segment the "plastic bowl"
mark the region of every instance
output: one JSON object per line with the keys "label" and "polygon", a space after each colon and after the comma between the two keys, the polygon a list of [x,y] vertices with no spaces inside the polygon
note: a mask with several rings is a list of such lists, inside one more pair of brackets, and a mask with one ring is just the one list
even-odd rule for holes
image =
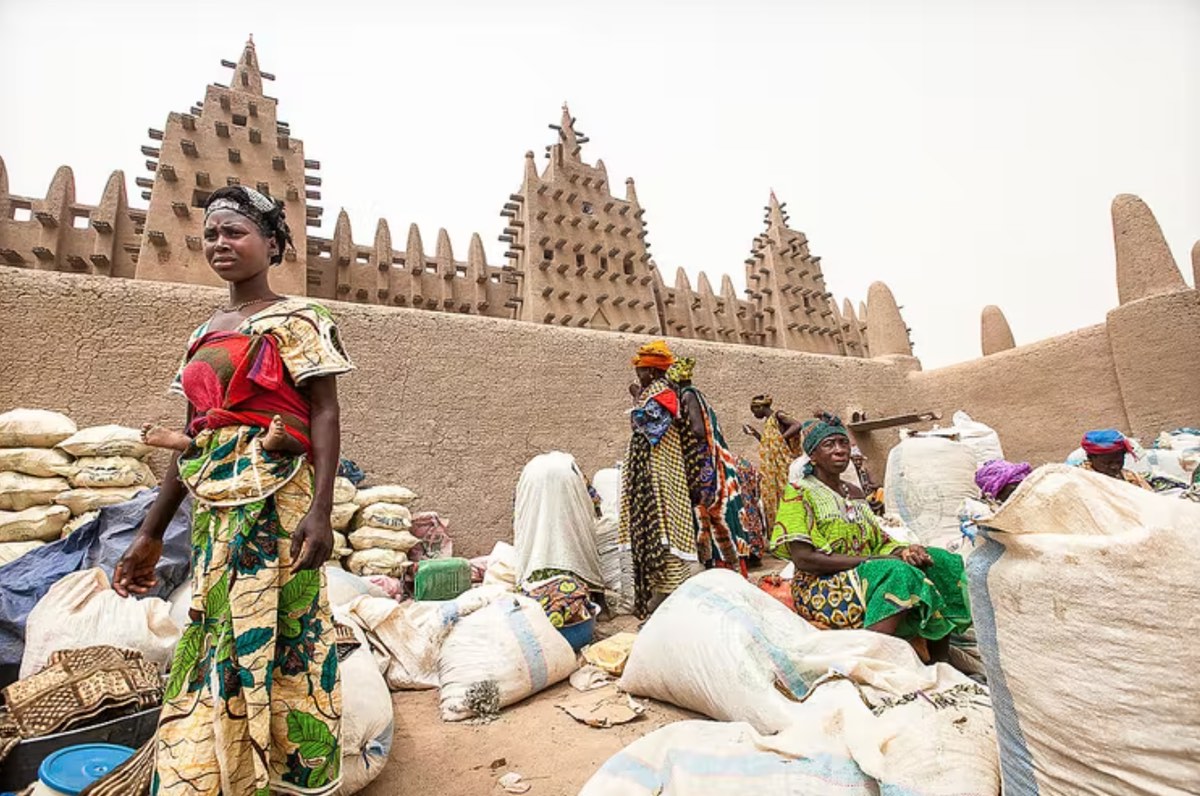
{"label": "plastic bowl", "polygon": [[597,616],[601,613],[598,605],[589,602],[589,610],[591,615],[588,619],[558,628],[558,630],[576,653],[593,641]]}

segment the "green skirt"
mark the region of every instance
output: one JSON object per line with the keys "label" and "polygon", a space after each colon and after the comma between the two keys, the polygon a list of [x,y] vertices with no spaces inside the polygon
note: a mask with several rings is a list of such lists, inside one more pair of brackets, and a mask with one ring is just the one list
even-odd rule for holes
{"label": "green skirt", "polygon": [[902,611],[908,611],[896,634],[903,638],[921,637],[930,640],[939,640],[953,633],[962,633],[972,625],[964,566],[961,556],[936,548],[926,548],[933,562],[926,570],[914,567],[898,559],[868,560],[854,569],[825,576],[798,571],[791,587],[797,613],[811,623],[826,628],[867,628]]}

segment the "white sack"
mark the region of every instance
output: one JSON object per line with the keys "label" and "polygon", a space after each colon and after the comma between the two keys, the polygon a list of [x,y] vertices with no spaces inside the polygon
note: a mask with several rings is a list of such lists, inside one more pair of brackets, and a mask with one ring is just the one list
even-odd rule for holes
{"label": "white sack", "polygon": [[886,512],[898,517],[905,526],[915,533],[923,545],[934,546],[965,555],[971,548],[963,549],[964,540],[957,511],[965,498],[978,498],[979,490],[975,483],[976,460],[970,449],[962,443],[938,437],[910,437],[901,441],[889,454],[884,489]]}
{"label": "white sack", "polygon": [[478,715],[480,705],[474,695],[490,692],[497,697],[499,709],[512,704],[567,678],[577,668],[576,657],[570,645],[550,623],[538,602],[522,596],[508,595],[458,621],[443,642],[439,660],[440,701],[442,718],[447,721],[463,720]]}
{"label": "white sack", "polygon": [[341,476],[335,477],[333,497],[334,503],[352,503],[358,490],[350,480]]}
{"label": "white sack", "polygon": [[959,440],[970,449],[978,466],[987,462],[1004,458],[1003,450],[997,432],[985,423],[975,421],[964,411],[959,410],[953,416],[954,430],[958,432]]}
{"label": "white sack", "polygon": [[9,511],[21,511],[35,506],[48,505],[55,502],[55,497],[70,486],[66,479],[61,477],[34,477],[15,472],[0,472],[0,510]]}
{"label": "white sack", "polygon": [[331,524],[334,530],[345,532],[349,527],[354,516],[358,509],[358,505],[352,502],[346,503],[335,503],[332,508],[331,513]]}
{"label": "white sack", "polygon": [[353,550],[389,550],[405,553],[419,543],[419,539],[407,530],[396,531],[370,526],[363,526],[348,535],[348,540]]}
{"label": "white sack", "polygon": [[70,511],[66,507],[52,505],[33,507],[20,512],[0,511],[0,543],[39,541],[47,542],[58,539],[66,522],[70,519]]}
{"label": "white sack", "polygon": [[68,507],[74,515],[78,516],[107,506],[114,505],[128,501],[141,492],[145,491],[146,487],[139,486],[135,487],[70,489],[61,492],[54,497],[53,502]]}
{"label": "white sack", "polygon": [[339,559],[350,555],[353,551],[345,534],[335,530],[333,533],[334,544],[330,557]]}
{"label": "white sack", "polygon": [[358,489],[353,499],[356,504],[361,507],[380,502],[397,504],[407,506],[417,499],[417,494],[411,490],[401,486],[393,485],[382,485],[362,489]]}
{"label": "white sack", "polygon": [[632,694],[659,699],[719,720],[748,722],[764,734],[783,729],[795,720],[795,704],[776,688],[777,683],[797,697],[803,697],[814,683],[833,669],[859,683],[893,694],[937,689],[940,678],[956,684],[967,681],[947,667],[924,667],[907,641],[863,630],[818,631],[773,597],[730,570],[711,570],[690,578],[657,609],[639,633],[619,685]]}
{"label": "white sack", "polygon": [[[860,693],[851,681],[837,680],[822,684],[805,703],[795,706],[802,719],[777,735],[760,735],[749,724],[694,721],[676,722],[635,741],[608,760],[580,791],[580,796],[743,796],[757,794],[776,796],[874,796],[899,793],[908,796],[998,796],[999,776],[987,703],[975,704],[968,692],[957,696],[958,703],[939,709],[920,697],[888,708],[874,695]],[[863,699],[883,708],[877,717]]]}
{"label": "white sack", "polygon": [[404,571],[411,564],[405,552],[388,549],[368,549],[355,551],[346,560],[346,567],[355,575],[366,577],[374,575],[384,575],[394,577],[401,577]]}
{"label": "white sack", "polygon": [[151,453],[153,448],[143,442],[140,430],[118,425],[103,425],[82,429],[60,443],[55,447],[76,457],[128,457],[143,459]]}
{"label": "white sack", "polygon": [[[93,510],[73,517],[63,525],[61,532],[61,538],[65,538],[76,531],[80,528],[94,520],[99,516],[99,510]],[[59,506],[65,508],[65,506]]]}
{"label": "white sack", "polygon": [[517,554],[515,548],[505,542],[500,541],[496,543],[488,558],[488,562],[483,581],[484,585],[500,585],[510,590],[515,590],[517,586]]}
{"label": "white sack", "polygon": [[517,552],[517,581],[522,584],[536,571],[547,569],[564,570],[577,576],[593,586],[601,588],[606,584],[598,552],[595,506],[588,492],[586,482],[573,457],[565,453],[555,451],[536,456],[525,465],[517,483],[514,505],[514,547]]}
{"label": "white sack", "polygon": [[388,761],[394,734],[394,717],[391,697],[385,682],[376,666],[369,647],[363,645],[339,663],[342,699],[341,741],[342,745],[342,785],[338,792],[346,795],[357,793],[375,779]]}
{"label": "white sack", "polygon": [[374,649],[381,651],[388,657],[385,673],[388,686],[394,690],[417,690],[437,687],[439,682],[438,661],[442,643],[455,622],[507,594],[501,587],[486,587],[473,588],[452,601],[409,601],[399,604],[389,598],[359,597],[346,606],[346,612],[366,634]]}
{"label": "white sack", "polygon": [[1196,607],[1200,602],[1194,552],[1200,521],[1200,504],[1158,496],[1106,476],[1056,464],[1037,469],[991,520],[985,543],[967,560],[976,635],[993,693],[1006,793],[1054,796],[1095,793],[1141,796],[1193,793],[1200,778],[1200,650]]}
{"label": "white sack", "polygon": [[0,448],[0,472],[8,471],[41,477],[53,477],[60,474],[56,468],[70,466],[72,459],[65,452],[51,448]]}
{"label": "white sack", "polygon": [[150,662],[165,670],[183,630],[170,618],[170,604],[159,598],[122,598],[112,589],[108,578],[102,570],[95,568],[72,573],[59,580],[35,606],[28,616],[24,651],[20,671],[22,679],[42,670],[53,651],[99,645],[107,645],[138,650]]}
{"label": "white sack", "polygon": [[355,599],[362,596],[385,597],[384,592],[364,578],[335,566],[325,565],[328,601],[332,609],[339,610]]}
{"label": "white sack", "polygon": [[0,448],[29,447],[50,448],[75,433],[77,428],[74,422],[61,413],[43,410],[18,408],[0,415]]}
{"label": "white sack", "polygon": [[169,615],[173,622],[181,628],[185,628],[191,622],[190,615],[192,591],[192,583],[190,577],[171,592],[167,599],[169,606]]}
{"label": "white sack", "polygon": [[115,456],[113,457],[87,457],[78,459],[72,464],[59,468],[58,474],[68,478],[73,488],[117,488],[138,486],[149,488],[157,486],[157,480],[147,463],[131,457]]}
{"label": "white sack", "polygon": [[37,541],[22,542],[0,543],[0,566],[3,566],[14,561],[29,552],[46,544],[45,542]]}
{"label": "white sack", "polygon": [[372,527],[392,531],[409,531],[412,526],[412,516],[410,511],[406,506],[394,503],[379,502],[362,506],[353,523],[356,528]]}

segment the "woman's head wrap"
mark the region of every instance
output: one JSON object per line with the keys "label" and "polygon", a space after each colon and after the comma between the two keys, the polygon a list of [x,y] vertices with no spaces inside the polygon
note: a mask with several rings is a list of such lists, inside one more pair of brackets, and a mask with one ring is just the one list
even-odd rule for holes
{"label": "woman's head wrap", "polygon": [[632,359],[632,364],[636,367],[646,367],[666,371],[675,363],[676,358],[667,345],[665,341],[659,340],[642,345]]}
{"label": "woman's head wrap", "polygon": [[286,221],[283,203],[256,190],[241,186],[227,186],[214,191],[208,198],[205,205],[205,219],[218,210],[228,210],[238,213],[254,223],[266,238],[275,240],[278,251],[271,258],[271,264],[276,265],[282,261],[285,249],[292,244],[291,234]]}
{"label": "woman's head wrap", "polygon": [[753,397],[751,401],[751,408],[754,409],[759,408],[768,409],[772,406],[773,400],[769,394],[762,394]]}
{"label": "woman's head wrap", "polygon": [[1008,486],[1018,484],[1031,474],[1032,468],[1029,463],[1015,463],[1004,460],[993,460],[985,463],[977,471],[975,478],[976,483],[985,497],[995,498]]}
{"label": "woman's head wrap", "polygon": [[826,414],[820,419],[809,419],[802,425],[803,449],[805,454],[811,456],[818,446],[826,439],[833,436],[841,436],[849,438],[847,430],[840,419],[832,415]]}
{"label": "woman's head wrap", "polygon": [[1134,450],[1132,445],[1126,437],[1119,431],[1115,429],[1089,431],[1084,435],[1081,446],[1088,455],[1101,455],[1121,452],[1133,454]]}
{"label": "woman's head wrap", "polygon": [[668,370],[666,375],[669,380],[678,383],[690,382],[692,380],[696,362],[693,357],[680,357],[675,362]]}

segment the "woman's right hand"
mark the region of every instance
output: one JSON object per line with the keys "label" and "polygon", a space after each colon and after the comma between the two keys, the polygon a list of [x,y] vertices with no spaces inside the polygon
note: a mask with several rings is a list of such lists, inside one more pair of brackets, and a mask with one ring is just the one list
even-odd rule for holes
{"label": "woman's right hand", "polygon": [[129,547],[116,565],[113,577],[113,589],[123,597],[144,595],[159,584],[155,571],[163,549],[162,538],[155,539],[139,530]]}

